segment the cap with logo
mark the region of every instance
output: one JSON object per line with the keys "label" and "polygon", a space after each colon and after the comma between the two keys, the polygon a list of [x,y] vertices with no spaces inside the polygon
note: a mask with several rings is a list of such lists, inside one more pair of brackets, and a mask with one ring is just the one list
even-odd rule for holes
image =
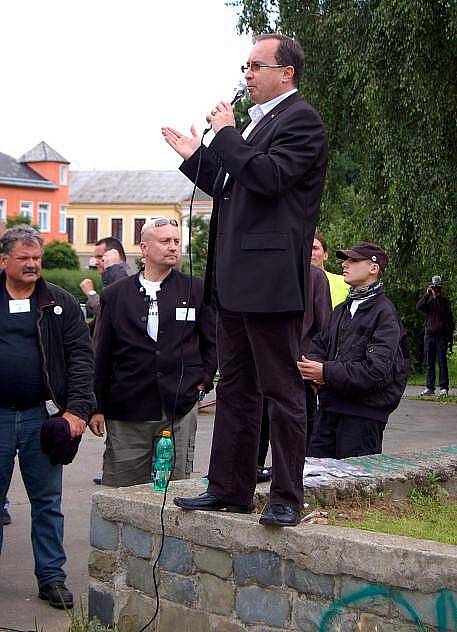
{"label": "cap with logo", "polygon": [[336,256],[340,259],[369,260],[377,263],[382,271],[386,270],[388,263],[388,254],[377,245],[369,242],[360,242],[346,250],[336,250]]}

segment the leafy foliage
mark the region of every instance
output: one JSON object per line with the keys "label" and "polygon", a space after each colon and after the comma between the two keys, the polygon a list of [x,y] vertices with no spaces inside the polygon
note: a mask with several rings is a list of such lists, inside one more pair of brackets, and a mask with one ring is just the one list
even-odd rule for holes
{"label": "leafy foliage", "polygon": [[[457,281],[457,158],[457,3],[446,0],[337,0],[237,0],[231,3],[239,8],[239,31],[257,33],[279,30],[298,39],[305,50],[305,73],[299,90],[321,114],[327,128],[329,140],[329,166],[322,206],[320,230],[327,238],[332,250],[360,239],[376,241],[391,255],[386,283],[399,295],[403,289],[410,297],[434,274],[442,274],[455,302]],[[413,307],[412,300],[404,298],[399,306],[402,317],[408,317]]]}
{"label": "leafy foliage", "polygon": [[[207,256],[209,229],[209,224],[208,220],[200,216],[196,216],[192,218],[192,236],[191,240],[192,260],[192,275],[199,277],[204,277],[205,273]],[[189,266],[187,262],[187,265],[182,267],[189,273]]]}
{"label": "leafy foliage", "polygon": [[30,215],[24,214],[20,214],[16,215],[7,217],[5,225],[7,229],[11,228],[15,226],[23,224],[31,226],[36,230],[39,231],[39,226],[32,223],[32,221],[29,216]]}
{"label": "leafy foliage", "polygon": [[79,270],[80,266],[79,259],[77,254],[70,244],[58,240],[54,240],[45,245],[42,260],[43,267],[47,269],[64,268],[66,269]]}
{"label": "leafy foliage", "polygon": [[55,269],[43,269],[42,274],[43,278],[52,283],[67,290],[71,294],[79,301],[77,302],[85,303],[87,299],[81,290],[79,286],[82,280],[86,278],[92,279],[96,291],[101,291],[102,287],[101,277],[98,271],[90,270],[74,270],[54,268]]}

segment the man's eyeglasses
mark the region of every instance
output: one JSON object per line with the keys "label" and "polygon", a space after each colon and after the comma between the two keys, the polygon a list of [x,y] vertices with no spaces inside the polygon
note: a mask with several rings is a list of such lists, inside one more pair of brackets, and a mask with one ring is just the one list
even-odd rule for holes
{"label": "man's eyeglasses", "polygon": [[148,223],[153,226],[156,227],[164,226],[169,224],[173,226],[178,227],[178,223],[177,220],[163,217],[164,218],[151,219]]}
{"label": "man's eyeglasses", "polygon": [[286,67],[286,65],[278,64],[263,64],[259,62],[253,61],[251,62],[246,62],[246,65],[242,65],[241,68],[241,72],[244,73],[250,70],[253,72],[257,72],[262,68],[279,68]]}

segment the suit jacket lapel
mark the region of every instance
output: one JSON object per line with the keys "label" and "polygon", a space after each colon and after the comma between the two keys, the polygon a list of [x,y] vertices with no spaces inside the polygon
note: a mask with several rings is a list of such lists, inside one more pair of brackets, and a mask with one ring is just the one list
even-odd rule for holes
{"label": "suit jacket lapel", "polygon": [[[250,133],[246,139],[247,143],[251,143],[262,130],[283,111],[290,105],[296,101],[302,98],[297,91],[282,101],[272,110],[263,117]],[[219,184],[221,193],[222,189],[226,189],[231,186],[233,179],[230,174],[224,187],[225,172],[223,173],[224,177],[221,182],[220,179],[222,169],[219,173],[215,183],[214,190]],[[244,130],[249,124],[241,130],[242,134]]]}
{"label": "suit jacket lapel", "polygon": [[253,141],[262,130],[283,111],[290,105],[296,101],[302,98],[297,91],[282,101],[272,110],[266,114],[254,128],[248,136],[246,140],[249,142]]}

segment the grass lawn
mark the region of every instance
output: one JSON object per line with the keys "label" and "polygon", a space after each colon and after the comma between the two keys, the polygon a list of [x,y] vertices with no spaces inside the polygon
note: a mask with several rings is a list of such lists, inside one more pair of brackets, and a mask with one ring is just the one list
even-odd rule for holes
{"label": "grass lawn", "polygon": [[440,489],[432,495],[425,494],[417,490],[413,491],[409,500],[401,501],[394,501],[380,498],[365,502],[365,507],[359,502],[358,506],[353,503],[349,507],[339,506],[328,511],[328,524],[351,527],[395,535],[409,536],[419,539],[427,539],[449,544],[457,545],[457,498],[449,497],[445,491]]}

